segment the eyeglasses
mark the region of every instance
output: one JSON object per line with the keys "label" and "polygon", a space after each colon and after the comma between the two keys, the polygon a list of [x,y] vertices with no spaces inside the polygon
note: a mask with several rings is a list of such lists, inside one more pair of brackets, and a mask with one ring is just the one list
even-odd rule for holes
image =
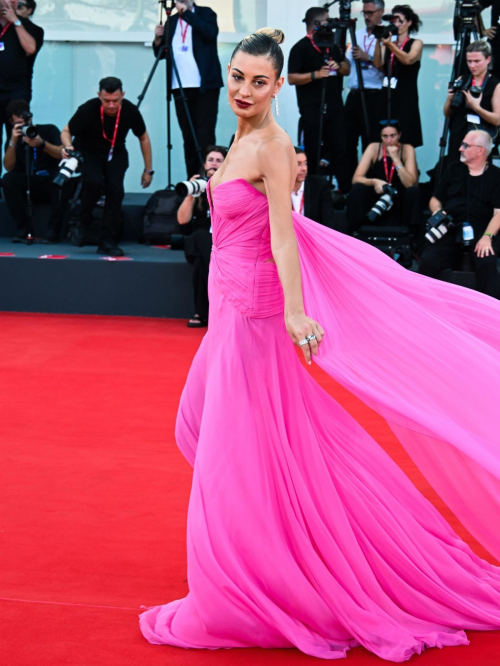
{"label": "eyeglasses", "polygon": [[475,147],[482,148],[484,147],[476,144],[469,144],[465,142],[462,142],[460,145],[461,148],[467,149],[471,147]]}
{"label": "eyeglasses", "polygon": [[366,17],[369,17],[374,15],[374,14],[379,12],[383,10],[381,9],[377,9],[379,10],[368,11],[362,10],[361,13],[363,15]]}

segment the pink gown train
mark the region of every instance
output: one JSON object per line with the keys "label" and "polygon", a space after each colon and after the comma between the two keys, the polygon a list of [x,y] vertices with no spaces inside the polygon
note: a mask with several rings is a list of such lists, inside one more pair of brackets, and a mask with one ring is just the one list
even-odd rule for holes
{"label": "pink gown train", "polygon": [[[192,365],[181,400],[176,428],[177,445],[195,470],[188,512],[188,597],[146,610],[140,617],[140,628],[149,642],[189,648],[296,647],[306,654],[325,659],[345,658],[347,649],[361,645],[385,660],[402,662],[426,648],[468,644],[464,629],[489,630],[500,629],[500,569],[478,558],[367,432],[313,380],[301,364],[284,326],[282,290],[271,252],[267,198],[241,178],[216,186],[211,204],[214,239],[210,273],[210,325]],[[372,247],[292,214],[299,248],[306,313],[321,323],[326,332],[317,363],[384,418],[425,476],[465,526],[496,558],[500,556],[500,412],[496,405],[500,380],[500,303],[476,292],[411,273]]]}

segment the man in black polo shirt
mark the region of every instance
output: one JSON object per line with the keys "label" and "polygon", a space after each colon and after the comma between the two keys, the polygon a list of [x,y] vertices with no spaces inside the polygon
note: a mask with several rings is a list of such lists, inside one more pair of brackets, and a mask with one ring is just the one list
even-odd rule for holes
{"label": "man in black polo shirt", "polygon": [[[438,278],[442,270],[453,267],[460,259],[464,251],[469,251],[471,262],[476,275],[476,290],[496,298],[500,298],[500,284],[497,266],[498,243],[495,237],[500,229],[500,169],[490,164],[488,157],[492,149],[492,140],[488,133],[481,131],[472,131],[467,134],[460,148],[460,161],[454,161],[448,165],[428,206],[433,214],[441,210],[452,217],[456,227],[451,229],[440,239],[427,245],[422,254],[419,266],[419,273],[432,277]],[[468,223],[473,227],[474,238],[468,247],[463,244],[464,223]]]}
{"label": "man in black polo shirt", "polygon": [[54,124],[36,125],[37,135],[31,139],[23,135],[22,128],[26,125],[33,125],[29,104],[24,100],[12,100],[6,111],[13,130],[6,148],[3,164],[7,172],[2,179],[2,186],[7,206],[18,227],[18,232],[12,242],[27,242],[28,234],[32,234],[31,221],[28,216],[26,207],[27,181],[26,159],[28,154],[30,173],[30,192],[33,203],[51,203],[51,214],[49,224],[49,233],[43,242],[58,242],[62,218],[62,209],[57,188],[51,184],[58,169],[62,148],[60,138],[60,131]]}
{"label": "man in black polo shirt", "polygon": [[[215,135],[220,89],[223,85],[220,62],[217,51],[217,41],[218,29],[216,13],[210,8],[197,6],[193,0],[184,0],[175,2],[177,12],[170,20],[169,46],[174,57],[178,69],[182,87],[186,95],[188,108],[202,153],[204,153],[207,147],[216,143]],[[184,105],[180,97],[179,84],[169,60],[168,77],[169,94],[173,93],[177,117],[183,136],[187,178],[199,172],[202,166],[195,150],[195,146]],[[158,25],[155,30],[155,37],[153,45],[155,56],[159,49],[165,46],[166,34],[162,25]]]}
{"label": "man in black polo shirt", "polygon": [[43,44],[43,30],[26,18],[18,16],[16,12],[18,0],[0,0],[0,139],[4,124],[8,139],[13,129],[6,115],[6,109],[10,101],[17,99],[31,100],[31,81],[33,65],[33,60]]}
{"label": "man in black polo shirt", "polygon": [[[36,9],[36,0],[19,0],[17,6],[16,13],[18,17],[28,19],[31,21]],[[31,86],[30,91],[32,94],[32,87],[34,64],[39,51],[39,49],[32,55],[28,56],[28,61],[30,73],[30,82]],[[35,29],[40,32],[42,43],[44,33],[43,29],[36,25],[32,24]]]}
{"label": "man in black polo shirt", "polygon": [[135,105],[125,99],[121,80],[114,77],[108,77],[100,81],[98,97],[90,100],[80,106],[61,134],[65,157],[68,150],[78,150],[84,158],[80,164],[83,182],[81,201],[82,205],[80,222],[72,239],[74,245],[84,246],[86,232],[92,220],[92,212],[101,194],[104,184],[105,204],[101,237],[97,252],[114,256],[123,256],[123,251],[117,245],[120,228],[121,206],[124,195],[124,177],[129,164],[125,142],[127,133],[131,130],[139,140],[145,167],[141,177],[141,184],[143,188],[149,187],[153,177],[151,143],[141,114]]}
{"label": "man in black polo shirt", "polygon": [[288,64],[288,82],[296,87],[297,97],[304,134],[304,146],[309,159],[309,172],[315,174],[317,169],[322,87],[326,78],[326,105],[327,111],[324,116],[323,133],[323,151],[320,156],[337,178],[340,191],[345,192],[349,191],[351,185],[346,152],[346,137],[342,88],[343,76],[349,75],[350,65],[340,53],[337,57],[338,62],[326,55],[327,62],[313,40],[313,35],[318,26],[325,23],[328,18],[328,13],[324,8],[315,7],[308,10],[304,19],[307,29],[307,35],[291,48]]}

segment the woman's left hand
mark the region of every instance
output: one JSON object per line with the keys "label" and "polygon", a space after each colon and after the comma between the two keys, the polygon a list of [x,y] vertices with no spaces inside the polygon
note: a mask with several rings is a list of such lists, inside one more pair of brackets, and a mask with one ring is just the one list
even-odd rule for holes
{"label": "woman's left hand", "polygon": [[481,107],[482,93],[477,97],[473,97],[469,90],[463,92],[466,102],[466,106],[473,110],[479,110]]}
{"label": "woman's left hand", "polygon": [[[285,321],[286,329],[291,338],[294,343],[301,348],[307,363],[311,365],[312,356],[317,354],[323,337],[325,333],[320,324],[303,313],[285,317]],[[315,336],[307,344],[299,345],[299,343],[313,335]]]}

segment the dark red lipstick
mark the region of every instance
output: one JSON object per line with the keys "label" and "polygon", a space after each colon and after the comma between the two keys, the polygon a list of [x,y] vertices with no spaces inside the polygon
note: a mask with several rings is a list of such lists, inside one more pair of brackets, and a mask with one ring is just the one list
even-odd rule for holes
{"label": "dark red lipstick", "polygon": [[247,108],[251,106],[252,106],[252,104],[238,99],[235,99],[235,103],[241,108]]}

